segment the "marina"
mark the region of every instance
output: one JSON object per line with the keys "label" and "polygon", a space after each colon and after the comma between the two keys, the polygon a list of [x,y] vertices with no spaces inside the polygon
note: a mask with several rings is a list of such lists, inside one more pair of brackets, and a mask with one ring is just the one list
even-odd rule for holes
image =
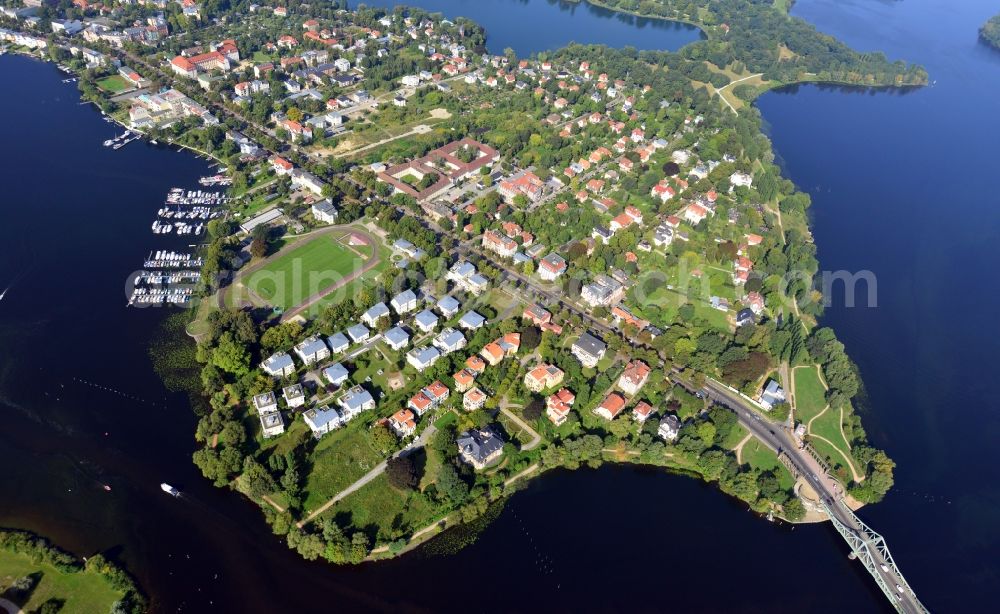
{"label": "marina", "polygon": [[[163,249],[150,252],[144,260],[143,269],[137,272],[132,279],[132,288],[128,301],[128,306],[173,305],[183,306],[189,303],[201,280],[200,269],[204,260],[191,252],[181,252]],[[165,196],[165,206],[160,207],[150,227],[154,234],[197,237],[204,235],[207,221],[223,216],[224,210],[216,207],[227,202],[225,191],[188,190],[182,187],[172,187]],[[223,174],[200,177],[199,182],[202,186],[226,186],[230,180]],[[128,142],[128,131],[124,136],[116,137],[118,144]]]}
{"label": "marina", "polygon": [[144,262],[144,267],[148,269],[169,268],[200,268],[203,263],[203,259],[190,253],[183,253],[161,250],[154,253],[152,251]]}
{"label": "marina", "polygon": [[152,223],[151,228],[154,234],[168,234],[175,233],[180,236],[190,235],[197,236],[201,235],[204,231],[204,223],[191,224],[181,221],[176,221],[172,223],[161,223],[158,219]]}
{"label": "marina", "polygon": [[222,215],[223,211],[213,211],[210,207],[196,206],[189,209],[184,209],[179,206],[175,208],[163,207],[157,211],[157,216],[164,219],[183,220],[207,220],[214,219]]}
{"label": "marina", "polygon": [[199,178],[199,184],[203,186],[229,186],[232,182],[231,178],[224,174],[218,174],[213,176],[203,177]]}
{"label": "marina", "polygon": [[165,203],[169,205],[190,205],[213,206],[223,205],[228,202],[228,199],[222,191],[207,192],[200,190],[188,190],[186,191],[182,188],[172,188],[166,198]]}
{"label": "marina", "polygon": [[[130,130],[126,130],[124,133],[111,139],[108,139],[103,142],[104,147],[112,147],[116,149],[130,141],[129,139],[135,135]],[[107,118],[105,119],[109,121],[114,121]]]}
{"label": "marina", "polygon": [[134,289],[131,297],[129,301],[129,306],[140,305],[150,305],[165,304],[184,305],[189,302],[193,293],[193,288],[161,288],[139,287]]}

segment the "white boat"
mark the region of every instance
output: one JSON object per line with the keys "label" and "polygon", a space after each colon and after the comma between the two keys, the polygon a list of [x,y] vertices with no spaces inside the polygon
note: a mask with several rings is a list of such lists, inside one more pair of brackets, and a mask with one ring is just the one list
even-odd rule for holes
{"label": "white boat", "polygon": [[161,483],[160,488],[165,492],[175,497],[179,497],[181,493],[177,489],[170,485],[166,483]]}

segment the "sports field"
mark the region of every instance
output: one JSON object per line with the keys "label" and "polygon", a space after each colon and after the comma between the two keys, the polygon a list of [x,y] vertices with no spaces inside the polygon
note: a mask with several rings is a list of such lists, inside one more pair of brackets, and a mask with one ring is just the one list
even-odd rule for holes
{"label": "sports field", "polygon": [[133,88],[133,86],[120,75],[112,75],[97,82],[98,87],[113,94],[117,94],[125,91]]}
{"label": "sports field", "polygon": [[288,310],[302,303],[311,296],[337,285],[363,267],[367,259],[361,256],[371,257],[372,247],[349,248],[336,237],[327,235],[319,237],[279,255],[265,266],[251,274],[246,284],[250,290],[272,305]]}

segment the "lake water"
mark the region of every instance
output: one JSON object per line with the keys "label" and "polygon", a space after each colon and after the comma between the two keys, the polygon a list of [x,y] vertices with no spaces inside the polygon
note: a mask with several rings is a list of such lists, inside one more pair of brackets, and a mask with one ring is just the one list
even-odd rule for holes
{"label": "lake water", "polygon": [[[675,50],[702,37],[700,29],[687,24],[638,17],[613,11],[584,2],[566,2],[557,0],[413,0],[407,4],[443,14],[446,18],[466,17],[484,26],[487,34],[487,47],[491,53],[500,54],[509,46],[521,57],[548,50],[558,49],[572,42],[584,44],[602,44],[615,47],[631,46],[641,50],[652,49]],[[390,0],[369,0],[361,3],[371,6],[392,9],[397,3]],[[360,3],[353,0],[348,4],[353,7]]]}
{"label": "lake water", "polygon": [[[1,168],[0,285],[18,279],[0,308],[0,464],[0,525],[34,529],[83,555],[108,548],[136,573],[160,611],[498,610],[883,611],[887,607],[868,575],[846,558],[846,546],[828,525],[785,529],[763,522],[707,485],[657,471],[615,467],[546,476],[513,498],[476,544],[453,556],[428,557],[419,552],[389,563],[346,568],[302,561],[269,533],[258,512],[238,496],[205,483],[190,462],[195,420],[183,398],[167,394],[153,372],[146,350],[165,310],[126,310],[125,279],[150,249],[165,246],[148,228],[169,186],[192,187],[207,165],[189,154],[134,143],[116,153],[99,145],[116,131],[89,106],[79,106],[76,92],[51,65],[5,55],[0,72],[17,96],[0,97],[2,116],[0,140],[8,154]],[[995,396],[989,394],[1000,344],[992,329],[1000,213],[992,184],[1000,126],[995,107],[1000,80],[1000,55],[976,42],[975,28],[996,8],[988,2],[799,0],[793,11],[853,45],[924,63],[936,85],[906,95],[857,93],[811,87],[763,96],[759,104],[789,176],[812,195],[820,261],[823,269],[872,270],[878,275],[878,309],[831,308],[826,316],[862,369],[870,399],[865,419],[874,441],[898,461],[897,490],[860,514],[887,537],[896,557],[926,605],[936,611],[981,611],[998,577],[998,471],[990,453],[1000,429]],[[550,46],[522,36],[518,24],[544,22],[555,35],[552,46],[585,39],[576,23],[593,8],[541,2],[424,0],[424,6],[455,16],[497,5],[492,23],[482,16],[493,52],[511,46],[520,54]],[[164,479],[183,488],[188,497],[173,501],[157,489]],[[603,17],[608,28],[624,23]]]}

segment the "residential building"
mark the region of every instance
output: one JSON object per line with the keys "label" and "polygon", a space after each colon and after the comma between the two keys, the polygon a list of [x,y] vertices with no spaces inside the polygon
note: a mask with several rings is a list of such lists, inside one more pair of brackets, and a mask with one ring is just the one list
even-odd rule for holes
{"label": "residential building", "polygon": [[430,367],[440,358],[441,354],[435,347],[428,346],[424,346],[419,348],[415,348],[406,354],[407,363],[414,367],[419,373]]}
{"label": "residential building", "polygon": [[604,357],[606,350],[606,344],[599,339],[588,333],[584,333],[571,345],[571,352],[581,363],[585,367],[591,368],[596,367],[597,363]]}
{"label": "residential building", "polygon": [[458,330],[449,327],[441,331],[432,342],[435,347],[439,349],[442,355],[446,355],[459,350],[465,347],[467,343],[465,336]]}
{"label": "residential building", "polygon": [[474,311],[466,312],[459,321],[459,326],[468,330],[475,330],[483,326],[486,321],[486,318]]}
{"label": "residential building", "polygon": [[738,186],[751,187],[752,183],[752,176],[746,173],[738,172],[734,172],[729,178],[731,186]]}
{"label": "residential building", "polygon": [[769,379],[758,398],[759,403],[768,410],[772,409],[777,405],[786,401],[785,392],[777,381],[773,379]]}
{"label": "residential building", "polygon": [[607,420],[612,420],[618,416],[624,408],[626,404],[624,397],[616,393],[612,392],[606,396],[599,406],[594,411],[595,414]]}
{"label": "residential building", "polygon": [[278,411],[276,396],[272,390],[255,396],[252,399],[254,407],[258,413],[273,412]]}
{"label": "residential building", "polygon": [[335,223],[338,216],[338,212],[329,199],[325,199],[312,205],[311,210],[313,216],[316,221],[326,224],[331,224]]}
{"label": "residential building", "polygon": [[338,403],[341,407],[341,411],[345,422],[352,419],[362,412],[375,408],[376,404],[372,395],[366,390],[360,386],[355,386],[339,399]]}
{"label": "residential building", "polygon": [[331,406],[313,408],[308,410],[303,413],[303,419],[314,435],[317,439],[329,432],[341,426],[344,422],[343,417],[337,409]]}
{"label": "residential building", "polygon": [[330,356],[330,351],[326,344],[317,336],[311,336],[293,348],[295,352],[307,367]]}
{"label": "residential building", "polygon": [[438,317],[432,312],[428,310],[423,310],[415,316],[414,321],[416,326],[424,333],[432,332],[436,328],[438,321]]}
{"label": "residential building", "polygon": [[330,349],[334,354],[339,354],[344,352],[350,347],[350,340],[343,333],[339,332],[327,338],[327,342]]}
{"label": "residential building", "polygon": [[262,433],[265,438],[273,437],[284,433],[284,423],[280,411],[275,411],[271,412],[262,412],[258,414],[262,429]]}
{"label": "residential building", "polygon": [[570,411],[575,401],[575,394],[567,388],[563,388],[546,398],[546,414],[549,420],[556,426],[562,425],[567,419]]}
{"label": "residential building", "polygon": [[390,329],[383,334],[383,339],[389,347],[396,351],[406,347],[409,343],[410,336],[408,332],[399,326],[397,326]]}
{"label": "residential building", "polygon": [[465,392],[463,395],[463,408],[467,411],[473,411],[482,408],[487,400],[487,396],[479,387],[473,387]]}
{"label": "residential building", "polygon": [[581,299],[587,304],[592,307],[605,306],[610,306],[618,303],[623,299],[625,291],[624,285],[613,279],[605,275],[596,275],[591,283],[584,286],[581,291]]}
{"label": "residential building", "polygon": [[559,385],[564,380],[564,372],[556,366],[549,364],[540,364],[528,372],[524,377],[524,384],[530,391],[537,392]]}
{"label": "residential building", "polygon": [[517,249],[517,243],[511,239],[500,235],[492,231],[485,231],[482,236],[482,244],[484,248],[497,254],[502,257],[508,258],[513,256]]}
{"label": "residential building", "polygon": [[340,386],[348,380],[349,374],[348,370],[340,363],[336,363],[322,370],[322,376],[331,384],[335,386]]}
{"label": "residential building", "polygon": [[474,385],[475,375],[467,369],[462,369],[454,374],[453,376],[456,391],[464,393]]}
{"label": "residential building", "polygon": [[479,295],[488,288],[488,281],[485,277],[478,273],[474,265],[466,261],[459,261],[454,264],[446,275],[447,279],[454,282],[462,289],[475,295]]}
{"label": "residential building", "polygon": [[651,405],[645,401],[641,401],[633,408],[632,413],[635,420],[643,424],[653,413],[653,409]]}
{"label": "residential building", "polygon": [[635,396],[646,382],[651,372],[651,368],[647,364],[640,360],[633,360],[627,364],[618,381],[618,387],[629,396]]}
{"label": "residential building", "polygon": [[402,315],[414,311],[417,307],[417,297],[414,291],[408,289],[398,294],[390,300],[390,304],[392,308],[397,314]]}
{"label": "residential building", "polygon": [[[353,343],[362,343],[368,340],[370,336],[370,330],[362,324],[358,324],[347,328],[347,335]],[[379,303],[384,307],[386,305]]]}
{"label": "residential building", "polygon": [[279,352],[272,355],[260,364],[263,371],[272,377],[278,378],[290,376],[295,373],[296,369],[294,362],[290,355],[285,352]]}
{"label": "residential building", "polygon": [[494,428],[487,426],[480,430],[473,430],[464,432],[456,439],[461,458],[479,471],[502,455],[504,442]]}
{"label": "residential building", "polygon": [[674,415],[669,415],[660,421],[657,431],[658,435],[666,441],[674,441],[678,437],[681,426],[679,419]]}
{"label": "residential building", "polygon": [[283,389],[283,396],[289,408],[295,408],[300,407],[305,404],[305,392],[303,386],[300,384],[294,384]]}
{"label": "residential building", "polygon": [[389,418],[389,425],[399,438],[404,438],[413,435],[416,430],[416,424],[413,412],[408,409],[401,409]]}
{"label": "residential building", "polygon": [[459,301],[451,296],[447,295],[438,300],[436,307],[441,315],[446,318],[451,318],[457,314],[461,305]]}
{"label": "residential building", "polygon": [[565,259],[553,251],[539,261],[538,272],[541,279],[547,281],[553,281],[561,275],[567,270],[567,264]]}

